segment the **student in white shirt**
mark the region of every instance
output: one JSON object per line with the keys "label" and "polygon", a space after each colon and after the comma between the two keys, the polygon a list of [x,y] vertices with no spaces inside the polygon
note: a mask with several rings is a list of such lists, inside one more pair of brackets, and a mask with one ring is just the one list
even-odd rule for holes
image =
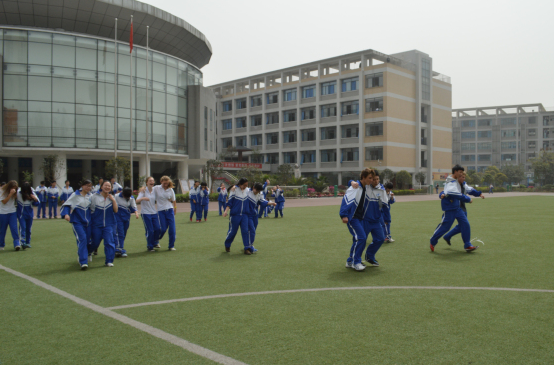
{"label": "student in white shirt", "polygon": [[159,239],[162,239],[166,231],[168,231],[169,241],[168,249],[171,251],[175,251],[176,229],[175,223],[176,205],[175,194],[173,189],[174,187],[173,181],[167,176],[163,176],[160,180],[161,185],[157,185],[153,189],[156,195],[157,208],[160,225],[160,234]]}
{"label": "student in white shirt", "polygon": [[0,189],[0,250],[4,250],[5,244],[5,234],[6,236],[8,225],[12,235],[15,250],[18,251],[21,249],[18,229],[16,207],[16,201],[18,185],[16,181],[11,180]]}
{"label": "student in white shirt", "polygon": [[30,241],[31,243],[31,233],[33,221],[33,204],[39,200],[29,182],[25,182],[17,194],[17,216],[20,227],[20,242],[22,249],[31,248]]}
{"label": "student in white shirt", "polygon": [[147,244],[147,250],[154,253],[160,234],[160,227],[157,209],[156,208],[156,194],[153,188],[155,183],[154,177],[147,177],[145,182],[146,186],[141,188],[137,198],[136,203],[140,203],[141,207],[141,215],[144,225]]}

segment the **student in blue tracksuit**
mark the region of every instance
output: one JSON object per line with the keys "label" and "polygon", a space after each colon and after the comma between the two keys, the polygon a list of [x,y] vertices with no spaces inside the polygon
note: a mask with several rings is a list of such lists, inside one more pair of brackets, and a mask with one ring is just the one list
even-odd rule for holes
{"label": "student in blue tracksuit", "polygon": [[38,218],[39,220],[41,211],[42,211],[42,218],[45,219],[46,217],[46,205],[48,201],[48,198],[47,193],[48,189],[45,185],[45,181],[41,181],[39,186],[34,190],[36,194],[39,199],[39,203],[37,211],[37,220]]}
{"label": "student in blue tracksuit", "polygon": [[60,199],[62,206],[64,202],[67,201],[70,196],[74,193],[74,190],[70,185],[69,179],[65,181],[65,186],[61,188],[62,192]]}
{"label": "student in blue tracksuit", "polygon": [[28,182],[25,182],[17,194],[17,217],[19,222],[20,232],[19,231],[21,245],[22,249],[31,248],[30,241],[31,243],[31,232],[32,228],[34,211],[33,210],[33,205],[38,202],[38,198],[35,194],[31,186]]}
{"label": "student in blue tracksuit", "polygon": [[98,180],[98,184],[92,188],[91,193],[94,194],[100,194],[101,192],[101,187],[104,181],[102,177],[99,177]]}
{"label": "student in blue tracksuit", "polygon": [[[199,185],[200,185],[199,181],[195,181],[193,186],[190,189],[189,196],[191,208],[190,219],[191,223],[193,220],[193,216],[196,214],[198,201],[197,200],[197,194],[199,189]],[[200,217],[199,218],[197,214],[197,222],[199,221]]]}
{"label": "student in blue tracksuit", "polygon": [[130,223],[131,214],[135,214],[137,220],[139,216],[136,203],[130,188],[126,187],[121,192],[116,194],[115,198],[118,206],[118,210],[115,216],[116,217],[115,244],[115,257],[126,257],[128,256],[124,248],[124,244],[126,236]]}
{"label": "student in blue tracksuit", "polygon": [[[263,185],[262,193],[263,195],[263,199],[267,200],[268,192],[270,182],[268,178]],[[268,217],[269,211],[268,206],[263,207],[263,208],[260,206],[258,217],[261,218],[263,213],[263,217],[266,218]]]}
{"label": "student in blue tracksuit", "polygon": [[147,245],[147,250],[150,252],[155,252],[155,248],[159,248],[158,242],[160,234],[160,223],[156,206],[156,193],[153,188],[154,188],[155,181],[153,177],[147,177],[145,187],[141,188],[138,196],[136,202],[141,204],[141,215],[145,229],[145,234]]}
{"label": "student in blue tracksuit", "polygon": [[241,178],[238,182],[234,191],[229,194],[229,198],[227,204],[226,209],[223,215],[225,218],[230,212],[229,227],[225,243],[225,248],[226,252],[230,252],[231,245],[240,227],[244,248],[244,254],[250,255],[254,252],[250,242],[248,223],[249,221],[248,217],[250,212],[250,205],[248,202],[248,194],[250,190],[248,187],[248,180],[245,178]]}
{"label": "student in blue tracksuit", "polygon": [[275,218],[278,218],[278,213],[280,213],[282,219],[283,217],[283,211],[285,200],[284,193],[282,189],[280,189],[279,185],[276,185],[274,189],[274,193],[276,206],[275,207]]}
{"label": "student in blue tracksuit", "polygon": [[[461,193],[484,199],[485,197],[482,192],[475,189],[471,187],[465,182],[466,174],[467,173],[463,172],[458,176],[458,182],[461,186]],[[455,227],[445,234],[443,238],[449,246],[451,244],[451,238],[455,235],[461,233],[460,225],[456,225]],[[467,218],[467,211],[466,206],[464,201],[460,201],[460,207],[466,216]],[[442,191],[439,198],[444,199],[445,195]]]}
{"label": "student in blue tracksuit", "polygon": [[51,187],[47,190],[48,201],[49,215],[49,219],[53,218],[52,217],[52,213],[53,211],[53,216],[56,220],[57,218],[57,211],[58,203],[59,191],[57,186],[56,185],[56,181],[52,181],[51,183]]}
{"label": "student in blue tracksuit", "polygon": [[200,218],[202,218],[202,213],[204,217],[204,221],[207,221],[207,218],[209,206],[209,197],[210,191],[208,187],[206,182],[202,182],[200,188],[198,195],[198,199],[200,202]]}
{"label": "student in blue tracksuit", "polygon": [[112,190],[112,194],[115,195],[121,192],[122,192],[123,188],[119,183],[117,183],[115,178],[113,176],[111,179]]}
{"label": "student in blue tracksuit", "polygon": [[348,188],[342,200],[339,214],[343,223],[347,225],[349,231],[352,236],[352,245],[350,250],[350,254],[346,262],[346,268],[352,268],[358,271],[364,271],[366,267],[362,263],[362,254],[366,245],[367,235],[364,226],[364,216],[368,206],[369,202],[366,192],[369,185],[373,181],[374,171],[370,169],[366,169],[361,172],[359,183]]}
{"label": "student in blue tracksuit", "polygon": [[225,207],[227,200],[227,189],[226,189],[224,184],[222,182],[220,186],[217,190],[218,194],[218,199],[219,215],[222,216],[224,209],[225,211]]}
{"label": "student in blue tracksuit", "polygon": [[16,203],[18,186],[17,181],[11,180],[0,189],[0,250],[4,250],[5,244],[5,237],[9,226],[12,235],[14,247],[17,252],[21,249],[19,235],[17,220],[17,214]]}
{"label": "student in blue tracksuit", "polygon": [[115,255],[114,230],[116,226],[116,220],[115,215],[118,211],[118,206],[114,196],[110,194],[112,187],[110,181],[104,181],[101,187],[101,194],[92,194],[90,207],[92,218],[91,244],[88,248],[89,256],[98,248],[103,239],[104,245],[104,250],[106,258],[105,265],[112,268]]}
{"label": "student in blue tracksuit", "polygon": [[390,215],[391,205],[395,203],[395,199],[394,194],[392,191],[393,187],[393,183],[389,181],[384,185],[388,200],[389,206],[389,213],[388,220],[385,220],[386,237],[385,242],[389,242],[391,243],[396,241],[391,237],[391,217]]}
{"label": "student in blue tracksuit", "polygon": [[159,249],[159,240],[162,239],[166,231],[168,232],[169,240],[168,250],[175,251],[176,232],[175,215],[177,212],[176,201],[173,182],[169,176],[163,176],[160,180],[160,185],[155,186],[153,189],[155,193],[157,205],[158,217],[160,224],[160,235],[156,245]]}
{"label": "student in blue tracksuit", "polygon": [[430,240],[430,249],[434,252],[436,244],[441,237],[448,232],[454,221],[457,220],[466,252],[472,252],[479,247],[472,245],[470,239],[471,235],[470,226],[466,215],[460,207],[460,202],[471,203],[472,199],[468,196],[462,193],[461,186],[458,180],[461,173],[464,172],[464,168],[459,165],[455,165],[452,169],[452,175],[447,178],[444,188],[444,197],[441,201],[441,207],[444,212],[441,220]]}
{"label": "student in blue tracksuit", "polygon": [[263,196],[263,187],[261,183],[255,183],[251,190],[248,194],[248,201],[250,205],[249,214],[248,213],[249,221],[249,229],[250,243],[253,252],[257,252],[257,250],[253,245],[255,240],[256,232],[258,224],[258,207],[260,207],[260,211],[268,206],[274,206],[277,204],[273,202],[268,202]]}
{"label": "student in blue tracksuit", "polygon": [[91,220],[91,212],[90,207],[92,194],[90,194],[92,187],[92,182],[88,180],[81,181],[81,189],[71,195],[63,205],[61,210],[61,214],[64,219],[72,224],[73,232],[75,236],[77,244],[79,263],[82,270],[87,270],[89,262],[93,260],[89,252],[89,248],[91,239],[91,231],[92,227]]}

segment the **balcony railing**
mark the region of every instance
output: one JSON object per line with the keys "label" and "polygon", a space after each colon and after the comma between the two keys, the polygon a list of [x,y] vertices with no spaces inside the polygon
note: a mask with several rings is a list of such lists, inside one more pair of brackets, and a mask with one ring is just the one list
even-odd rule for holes
{"label": "balcony railing", "polygon": [[421,145],[427,145],[427,139],[426,137],[422,137],[421,140]]}

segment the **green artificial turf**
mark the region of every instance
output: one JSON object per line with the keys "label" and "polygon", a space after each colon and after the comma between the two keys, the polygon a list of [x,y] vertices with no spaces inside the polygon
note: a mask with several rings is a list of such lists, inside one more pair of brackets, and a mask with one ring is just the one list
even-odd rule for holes
{"label": "green artificial turf", "polygon": [[[352,239],[338,215],[338,206],[295,208],[284,208],[285,219],[261,219],[255,245],[260,251],[252,256],[242,255],[240,232],[228,254],[223,247],[229,221],[211,212],[206,223],[189,223],[187,213],[177,214],[177,251],[167,251],[167,236],[161,241],[162,249],[155,253],[147,253],[142,221],[133,219],[125,245],[130,257],[116,260],[113,268],[105,268],[102,248],[87,272],[78,271],[75,239],[69,223],[61,220],[39,220],[34,223],[32,249],[15,253],[7,236],[6,251],[0,251],[0,264],[29,275],[70,293],[104,307],[171,299],[232,293],[312,288],[372,286],[446,286],[554,289],[552,237],[554,233],[554,196],[477,199],[467,208],[473,236],[485,243],[476,253],[466,254],[460,236],[453,239],[451,248],[442,239],[433,254],[429,249],[429,239],[442,217],[439,201],[399,203],[392,206],[392,234],[396,242],[383,245],[377,256],[381,266],[358,273],[344,267]],[[521,360],[515,362],[541,363],[554,356],[550,344],[551,340],[553,293],[523,293],[517,292],[380,290],[277,294],[249,297],[217,299],[118,310],[122,313],[220,353],[248,363],[335,363],[351,361],[367,361],[381,363],[506,363],[507,356]],[[36,331],[40,343],[40,331],[23,311],[10,311],[15,303],[26,303],[42,321],[57,322],[50,315],[65,307],[56,339],[73,330],[86,344],[90,336],[81,332],[90,318],[97,318],[94,323],[108,323],[92,329],[98,333],[105,327],[125,327],[126,334],[118,337],[128,345],[140,346],[148,353],[148,344],[154,343],[170,352],[167,356],[179,354],[192,360],[199,358],[181,349],[97,314],[4,272],[0,272],[0,302],[5,317],[9,313],[11,326]],[[118,352],[116,342],[98,338],[97,354]],[[64,347],[68,358],[82,354],[82,348],[73,345]],[[0,357],[8,358],[16,350],[2,345]],[[2,324],[0,334],[5,339],[14,336]],[[128,362],[149,363],[133,357]],[[164,363],[177,363],[168,358]]]}

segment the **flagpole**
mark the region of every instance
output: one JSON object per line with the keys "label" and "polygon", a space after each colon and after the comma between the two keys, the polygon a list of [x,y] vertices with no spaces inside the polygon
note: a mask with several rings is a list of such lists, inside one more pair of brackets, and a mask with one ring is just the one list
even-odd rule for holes
{"label": "flagpole", "polygon": [[146,158],[145,157],[146,163],[146,175],[150,177],[150,171],[149,150],[149,111],[148,107],[149,97],[148,98],[149,90],[149,81],[148,77],[149,65],[149,26],[147,26],[146,49],[146,150],[145,154]]}
{"label": "flagpole", "polygon": [[117,121],[118,115],[118,80],[117,82],[118,76],[118,56],[117,33],[117,18],[115,18],[115,34],[114,43],[115,49],[114,58],[115,62],[114,85],[114,91],[115,97],[114,101],[115,105],[114,118],[114,153],[116,159],[117,157],[117,152],[118,130],[117,125],[118,125]]}
{"label": "flagpole", "polygon": [[133,45],[133,15],[131,15],[131,27],[130,32],[131,30],[130,39],[130,161],[131,169],[130,167],[131,172],[130,185],[132,192],[133,190],[133,99],[133,75],[132,71],[133,61],[132,57]]}

